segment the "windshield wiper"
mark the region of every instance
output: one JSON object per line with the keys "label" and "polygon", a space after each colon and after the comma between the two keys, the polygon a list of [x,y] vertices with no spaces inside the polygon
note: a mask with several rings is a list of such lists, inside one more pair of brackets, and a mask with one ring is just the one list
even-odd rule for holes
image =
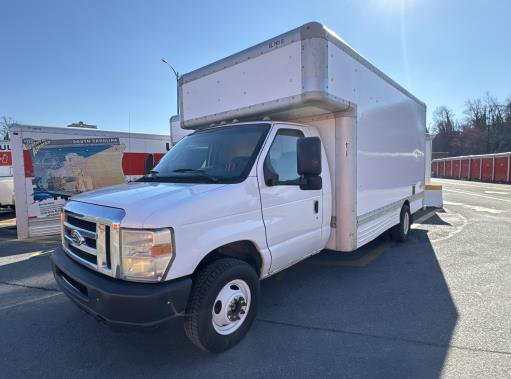
{"label": "windshield wiper", "polygon": [[205,173],[205,171],[201,169],[187,168],[181,168],[177,169],[171,171],[173,172],[181,173],[186,172],[192,172]]}
{"label": "windshield wiper", "polygon": [[[185,177],[185,176],[178,175],[174,176],[170,175],[158,175],[160,171],[151,170],[148,174],[136,180],[136,181],[141,182],[166,182],[170,180],[177,179],[181,179]],[[207,174],[204,170],[200,169],[186,168],[179,168],[171,171],[174,173],[190,173],[194,177],[206,179],[213,182],[217,182],[224,178]]]}
{"label": "windshield wiper", "polygon": [[203,169],[185,168],[180,168],[178,169],[172,170],[172,172],[179,173],[191,173],[211,180],[215,182],[219,181],[220,178],[215,176],[208,175]]}
{"label": "windshield wiper", "polygon": [[156,178],[159,171],[154,170],[150,170],[148,174],[144,175],[141,177],[133,181],[135,182],[139,182],[152,181]]}

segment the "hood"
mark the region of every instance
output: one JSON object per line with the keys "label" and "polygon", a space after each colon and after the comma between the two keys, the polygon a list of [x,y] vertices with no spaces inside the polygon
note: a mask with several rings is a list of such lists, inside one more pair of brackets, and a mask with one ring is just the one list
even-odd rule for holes
{"label": "hood", "polygon": [[126,216],[122,223],[123,226],[130,227],[142,227],[146,219],[155,212],[180,208],[185,204],[203,194],[210,191],[214,191],[226,186],[225,184],[169,183],[139,182],[134,182],[87,192],[73,197],[70,200],[123,209],[126,213]]}

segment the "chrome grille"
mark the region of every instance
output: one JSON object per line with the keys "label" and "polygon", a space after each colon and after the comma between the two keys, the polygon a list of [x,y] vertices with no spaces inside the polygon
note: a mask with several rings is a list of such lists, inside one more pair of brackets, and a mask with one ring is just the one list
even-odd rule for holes
{"label": "chrome grille", "polygon": [[119,225],[124,214],[124,210],[71,201],[65,206],[62,224],[62,244],[67,254],[78,262],[94,270],[114,277],[118,277],[120,272],[119,267],[120,256],[119,251],[119,227],[115,228],[114,225]]}
{"label": "chrome grille", "polygon": [[68,244],[67,248],[72,254],[81,259],[93,265],[97,265],[97,256],[88,253],[79,248],[78,248],[71,244]]}

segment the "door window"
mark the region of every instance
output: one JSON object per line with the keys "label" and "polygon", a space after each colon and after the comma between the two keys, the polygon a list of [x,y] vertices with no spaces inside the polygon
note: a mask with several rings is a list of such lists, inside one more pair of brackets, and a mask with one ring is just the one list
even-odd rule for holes
{"label": "door window", "polygon": [[277,132],[264,163],[268,171],[273,172],[279,176],[274,185],[299,185],[300,176],[297,170],[297,139],[304,137],[303,133],[299,130],[291,129],[282,129]]}

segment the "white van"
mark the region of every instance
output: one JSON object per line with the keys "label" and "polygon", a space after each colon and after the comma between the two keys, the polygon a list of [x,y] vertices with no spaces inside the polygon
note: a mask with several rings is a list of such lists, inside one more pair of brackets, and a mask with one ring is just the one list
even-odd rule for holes
{"label": "white van", "polygon": [[52,255],[54,275],[62,290],[83,309],[110,325],[153,327],[175,317],[183,317],[186,333],[194,344],[207,351],[221,352],[235,345],[247,332],[256,315],[260,294],[259,281],[325,249],[347,252],[354,251],[389,229],[396,240],[404,241],[409,233],[413,214],[422,208],[425,176],[425,105],[363,58],[321,24],[310,23],[183,76],[180,81],[181,104],[179,120],[183,128],[194,132],[182,138],[150,173],[136,182],[95,191],[73,197],[62,213],[62,249]]}

